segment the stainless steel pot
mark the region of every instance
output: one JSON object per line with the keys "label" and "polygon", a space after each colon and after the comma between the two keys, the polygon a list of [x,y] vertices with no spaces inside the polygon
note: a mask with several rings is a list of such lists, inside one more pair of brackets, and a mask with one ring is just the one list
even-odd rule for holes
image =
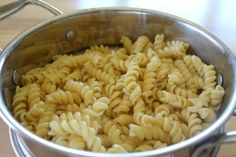
{"label": "stainless steel pot", "polygon": [[[11,113],[12,108],[11,103],[14,93],[15,85],[19,83],[19,75],[24,73],[31,67],[43,62],[48,62],[53,55],[58,54],[71,53],[95,44],[118,45],[121,36],[126,35],[134,39],[143,34],[148,35],[152,40],[157,32],[164,33],[167,39],[173,39],[185,41],[191,44],[191,52],[195,53],[207,63],[215,65],[217,71],[222,81],[223,86],[226,91],[217,120],[208,128],[198,135],[187,140],[161,149],[143,152],[122,154],[124,156],[133,157],[162,156],[167,154],[177,156],[199,156],[203,155],[212,156],[218,152],[216,151],[211,152],[213,147],[220,144],[234,142],[236,141],[236,131],[228,132],[225,133],[219,130],[234,111],[236,102],[236,62],[235,57],[226,45],[211,33],[205,29],[191,22],[172,15],[155,11],[143,9],[125,8],[98,8],[94,9],[81,10],[70,14],[54,17],[28,29],[18,36],[5,47],[0,59],[0,114],[3,119],[14,131],[35,156],[81,156],[88,157],[92,156],[101,157],[117,157],[121,154],[97,153],[77,150],[60,146],[40,138],[27,130],[18,123]],[[25,0],[17,3],[8,5],[8,9],[14,9],[6,13],[7,9],[0,8],[0,13],[5,13],[0,19],[2,19],[18,10],[27,4],[36,4],[44,7],[55,14],[61,13],[41,1],[35,0]]]}

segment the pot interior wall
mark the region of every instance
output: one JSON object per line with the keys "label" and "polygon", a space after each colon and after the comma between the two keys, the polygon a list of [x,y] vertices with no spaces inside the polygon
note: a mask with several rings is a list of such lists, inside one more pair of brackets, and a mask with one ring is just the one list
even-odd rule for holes
{"label": "pot interior wall", "polygon": [[[98,45],[102,44],[109,45],[120,45],[120,38],[123,34],[129,37],[134,41],[139,35],[148,35],[152,41],[157,33],[163,33],[167,40],[181,40],[190,43],[191,47],[188,51],[197,55],[207,63],[215,65],[217,72],[223,75],[223,85],[227,92],[226,93],[223,103],[223,109],[230,99],[232,92],[231,86],[233,82],[233,73],[230,61],[227,57],[223,48],[209,36],[201,32],[189,25],[181,21],[177,22],[171,17],[167,18],[162,16],[147,12],[125,11],[108,11],[96,11],[72,16],[69,18],[65,18],[51,22],[47,25],[29,33],[25,38],[15,44],[4,65],[4,78],[5,96],[8,106],[10,106],[12,96],[8,90],[14,88],[12,81],[12,74],[15,70],[22,74],[29,70],[30,68],[41,65],[41,63],[48,62],[53,55],[75,52],[93,45]],[[74,31],[76,36],[74,40],[70,41],[66,40],[66,34],[70,31]]]}
{"label": "pot interior wall", "polygon": [[[129,36],[134,41],[138,36],[145,35],[149,36],[152,41],[157,33],[165,34],[166,40],[179,40],[187,42],[191,45],[188,53],[194,53],[198,56],[203,59],[204,62],[215,65],[217,72],[223,76],[223,86],[226,90],[226,94],[222,103],[222,108],[220,112],[222,114],[230,101],[234,92],[234,78],[232,65],[232,61],[221,45],[211,37],[183,21],[177,21],[172,17],[155,14],[151,12],[133,11],[125,11],[119,10],[115,11],[107,10],[102,11],[92,11],[88,13],[73,14],[72,16],[68,17],[55,18],[53,21],[48,22],[42,27],[36,26],[24,34],[26,34],[23,39],[17,41],[14,45],[12,44],[11,52],[6,59],[3,66],[3,70],[1,76],[3,76],[3,91],[5,103],[11,113],[11,102],[15,87],[12,80],[12,75],[15,70],[20,74],[24,74],[28,70],[33,67],[38,66],[50,61],[52,56],[57,54],[72,53],[86,48],[90,46],[102,44],[107,45],[120,45],[120,37],[123,35]],[[74,40],[67,40],[66,36],[69,31],[75,32],[76,36]]]}

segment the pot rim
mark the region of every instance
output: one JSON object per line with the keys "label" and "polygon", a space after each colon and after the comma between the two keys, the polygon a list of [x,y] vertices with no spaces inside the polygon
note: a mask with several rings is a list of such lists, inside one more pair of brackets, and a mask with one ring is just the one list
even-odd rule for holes
{"label": "pot rim", "polygon": [[[97,8],[84,9],[67,14],[63,15],[56,16],[44,21],[29,28],[13,39],[5,48],[0,58],[0,77],[4,73],[2,68],[6,60],[16,46],[20,44],[22,40],[26,39],[31,33],[40,29],[45,26],[71,18],[81,15],[86,14],[105,11],[107,12],[112,11],[118,11],[136,12],[139,14],[148,13],[165,16],[164,17],[182,22],[209,37],[216,42],[223,48],[224,52],[222,52],[227,58],[231,65],[236,65],[236,61],[235,57],[230,49],[219,39],[215,35],[205,28],[195,23],[185,19],[166,13],[154,10],[140,8],[122,7],[101,7]],[[187,147],[200,142],[205,139],[220,127],[228,120],[235,108],[236,102],[236,93],[235,95],[236,84],[234,83],[232,84],[234,93],[231,98],[228,105],[224,111],[218,119],[209,127],[197,135],[176,144],[171,145],[167,147],[149,151],[125,153],[124,156],[131,157],[135,156],[140,157],[148,156],[161,155],[168,154]],[[18,132],[23,133],[24,136],[30,138],[35,142],[58,151],[76,155],[92,156],[103,157],[118,157],[122,154],[92,152],[88,151],[78,150],[72,148],[66,147],[53,143],[42,138],[29,131],[25,128],[12,116],[11,111],[8,110],[5,104],[3,96],[4,91],[3,86],[3,81],[1,78],[0,85],[1,92],[0,95],[0,115],[5,122],[12,128]],[[233,72],[233,79],[235,78],[236,72],[236,66],[232,66]]]}

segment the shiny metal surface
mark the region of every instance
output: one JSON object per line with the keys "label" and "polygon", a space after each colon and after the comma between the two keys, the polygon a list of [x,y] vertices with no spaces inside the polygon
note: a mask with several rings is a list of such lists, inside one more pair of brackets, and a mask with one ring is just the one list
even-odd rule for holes
{"label": "shiny metal surface", "polygon": [[[219,129],[231,115],[235,107],[236,101],[235,85],[236,64],[234,55],[217,37],[203,28],[193,23],[174,16],[159,12],[142,9],[122,8],[99,8],[97,9],[91,9],[83,10],[67,15],[63,15],[50,19],[31,28],[24,32],[16,38],[5,48],[0,60],[0,78],[1,76],[0,85],[1,92],[0,95],[0,104],[6,104],[0,106],[3,118],[6,123],[17,131],[25,143],[34,154],[44,153],[48,156],[77,156],[118,157],[118,154],[100,153],[96,153],[77,150],[72,149],[57,145],[36,136],[21,126],[14,118],[11,114],[11,102],[15,87],[11,78],[12,74],[16,69],[19,73],[23,73],[42,62],[50,61],[51,57],[56,54],[71,53],[95,44],[115,45],[119,45],[120,36],[126,35],[133,39],[143,34],[148,35],[152,40],[157,32],[164,33],[168,39],[182,40],[191,44],[191,48],[190,52],[195,53],[207,63],[215,65],[217,72],[221,73],[223,77],[223,85],[226,92],[217,121],[204,131],[198,135],[183,142],[160,149],[151,151],[135,153],[122,154],[122,156],[127,156],[131,157],[136,156],[142,157],[147,156],[161,156],[165,154],[173,154],[179,157],[181,153],[188,157],[192,147],[207,138]],[[77,33],[76,39],[72,41],[66,41],[65,36],[69,30],[75,30]]]}
{"label": "shiny metal surface", "polygon": [[53,14],[55,15],[59,15],[63,13],[62,12],[53,6],[43,1],[39,0],[19,0],[2,6],[0,6],[0,21],[3,20],[8,17],[14,14],[25,7],[27,5],[36,5],[41,7],[47,10]]}
{"label": "shiny metal surface", "polygon": [[193,157],[197,157],[201,156],[201,155],[206,149],[214,147],[218,145],[234,143],[236,142],[236,131],[231,131],[233,132],[227,132],[222,134],[211,136],[205,141],[202,142],[201,146],[196,149],[196,150],[193,154],[192,153]]}
{"label": "shiny metal surface", "polygon": [[71,30],[67,32],[65,36],[65,39],[68,41],[72,41],[76,39],[77,34],[75,30]]}
{"label": "shiny metal surface", "polygon": [[17,134],[11,129],[9,129],[9,135],[12,146],[15,153],[17,157],[35,157],[35,155],[29,150],[25,144]]}
{"label": "shiny metal surface", "polygon": [[223,135],[221,134],[224,134],[224,127],[221,127],[218,132],[213,135],[211,135],[211,137],[206,139],[200,143],[194,146],[190,154],[191,154],[191,157],[210,157],[217,156],[218,153],[220,149],[222,143],[214,143],[212,146],[212,140],[209,140],[215,137],[219,137]]}
{"label": "shiny metal surface", "polygon": [[[30,150],[21,138],[14,130],[10,129],[9,128],[9,133],[11,144],[17,157],[35,157],[35,156]],[[218,152],[220,148],[220,143],[218,143],[213,146],[214,147],[210,146],[206,147],[204,144],[199,147],[195,148],[195,149],[194,153],[189,153],[194,157],[212,157],[216,157]],[[174,154],[161,156],[164,157],[182,157],[186,155],[187,154],[181,153],[179,154]],[[222,127],[219,132],[219,133],[223,133],[224,132],[224,128]],[[42,156],[42,153],[40,153],[40,156]],[[47,155],[48,157],[48,154],[44,154]]]}

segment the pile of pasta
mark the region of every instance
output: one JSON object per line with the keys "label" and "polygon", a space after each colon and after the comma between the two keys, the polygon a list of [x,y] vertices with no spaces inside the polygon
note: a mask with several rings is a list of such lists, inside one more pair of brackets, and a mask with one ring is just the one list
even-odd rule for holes
{"label": "pile of pasta", "polygon": [[190,44],[180,41],[166,41],[163,34],[157,34],[153,42],[146,36],[140,36],[133,42],[126,36],[121,37],[122,47],[93,46],[78,55],[58,55],[53,57],[53,62],[42,67],[32,69],[22,76],[22,87],[18,86],[12,103],[14,116],[18,119],[23,126],[37,135],[43,138],[64,146],[82,150],[98,152],[108,152],[119,153],[145,151],[156,149],[180,142],[197,134],[210,125],[216,118],[216,112],[220,107],[220,103],[225,93],[223,87],[217,83],[216,72],[213,65],[208,65],[195,55],[186,54]]}

